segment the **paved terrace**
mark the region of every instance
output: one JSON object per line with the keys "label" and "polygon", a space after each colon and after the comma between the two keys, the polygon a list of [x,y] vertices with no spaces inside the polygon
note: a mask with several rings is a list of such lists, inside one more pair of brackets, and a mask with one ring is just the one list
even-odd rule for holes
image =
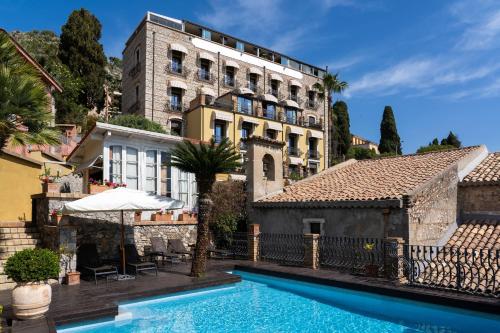
{"label": "paved terrace", "polygon": [[[141,274],[136,280],[119,282],[111,281],[107,284],[102,279],[96,287],[93,281],[82,281],[79,286],[72,286],[60,285],[53,286],[53,293],[52,304],[46,319],[24,322],[14,322],[10,332],[19,333],[35,333],[55,332],[55,326],[87,320],[108,317],[114,317],[118,312],[118,303],[142,298],[233,283],[240,281],[239,277],[224,272],[234,269],[315,283],[391,296],[461,308],[492,313],[496,314],[500,313],[500,299],[476,296],[450,291],[443,291],[402,285],[379,278],[361,277],[326,269],[314,270],[300,267],[284,266],[272,263],[262,262],[252,262],[244,260],[210,260],[207,276],[198,279],[187,276],[190,270],[190,264],[183,264],[159,266],[160,271],[157,276],[149,274]],[[1,291],[0,296],[0,304],[6,306],[3,315],[4,322],[10,320],[10,291]],[[5,329],[1,332],[9,332],[9,328]]]}

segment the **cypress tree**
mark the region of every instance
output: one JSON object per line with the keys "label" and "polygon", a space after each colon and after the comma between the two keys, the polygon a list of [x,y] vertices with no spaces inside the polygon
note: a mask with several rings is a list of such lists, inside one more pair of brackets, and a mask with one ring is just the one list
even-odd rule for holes
{"label": "cypress tree", "polygon": [[385,106],[381,123],[380,127],[381,135],[380,141],[379,148],[380,153],[398,154],[398,155],[402,154],[400,138],[397,131],[396,123],[393,112],[391,106]]}
{"label": "cypress tree", "polygon": [[83,84],[82,91],[79,97],[79,102],[84,105],[90,108],[99,107],[103,104],[104,93],[103,86],[106,74],[105,67],[107,62],[102,46],[99,42],[101,35],[101,25],[97,18],[84,8],[73,11],[68,18],[67,22],[62,26],[62,32],[60,36],[59,53],[59,57],[62,63],[66,65],[75,77],[81,78]]}
{"label": "cypress tree", "polygon": [[350,123],[347,104],[343,101],[338,101],[334,103],[332,112],[334,117],[336,120],[334,124],[335,130],[333,134],[333,141],[335,141],[337,145],[337,155],[342,156],[346,155],[351,145]]}
{"label": "cypress tree", "polygon": [[448,136],[446,139],[446,143],[449,145],[451,145],[457,148],[460,148],[461,146],[461,142],[458,138],[454,133],[450,131]]}
{"label": "cypress tree", "polygon": [[437,138],[434,138],[431,144],[429,144],[429,146],[434,145],[439,145],[439,142]]}

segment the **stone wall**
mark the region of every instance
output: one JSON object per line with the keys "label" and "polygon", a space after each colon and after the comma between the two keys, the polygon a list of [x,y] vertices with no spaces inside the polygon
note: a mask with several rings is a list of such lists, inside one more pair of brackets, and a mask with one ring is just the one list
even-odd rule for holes
{"label": "stone wall", "polygon": [[478,185],[469,185],[462,184],[458,187],[459,211],[464,214],[468,214],[472,213],[479,214],[493,214],[500,215],[500,184]]}
{"label": "stone wall", "polygon": [[404,199],[408,217],[409,235],[408,241],[412,244],[425,245],[437,245],[442,237],[447,233],[448,229],[456,227],[457,215],[457,193],[458,175],[456,165],[414,191],[414,193]]}
{"label": "stone wall", "polygon": [[175,224],[171,223],[159,223],[151,221],[134,224],[134,240],[138,250],[141,255],[145,253],[144,249],[150,247],[151,243],[150,241],[151,237],[159,237],[163,238],[166,244],[168,239],[181,239],[184,245],[187,249],[189,244],[196,244],[196,224],[190,223]]}

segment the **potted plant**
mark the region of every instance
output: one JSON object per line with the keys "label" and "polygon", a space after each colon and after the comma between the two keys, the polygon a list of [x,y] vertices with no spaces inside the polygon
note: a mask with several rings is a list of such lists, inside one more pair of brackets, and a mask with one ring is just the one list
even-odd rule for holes
{"label": "potted plant", "polygon": [[134,222],[141,222],[142,218],[142,211],[135,211],[134,214]]}
{"label": "potted plant", "polygon": [[196,212],[184,211],[183,212],[182,214],[179,214],[178,219],[180,221],[197,221],[197,214]]}
{"label": "potted plant", "polygon": [[160,209],[160,210],[152,214],[151,215],[151,220],[154,221],[165,221],[167,222],[172,220],[172,213],[167,211],[163,209]]}
{"label": "potted plant", "polygon": [[373,251],[375,247],[375,243],[365,243],[363,247],[369,254],[370,258],[370,264],[365,265],[365,274],[368,276],[373,277],[377,277],[378,275],[378,267],[374,262],[374,255]]}
{"label": "potted plant", "polygon": [[96,180],[92,178],[89,178],[88,183],[88,194],[95,194],[108,190],[108,187],[102,181]]}
{"label": "potted plant", "polygon": [[61,220],[63,215],[62,214],[62,209],[53,209],[51,212],[50,217],[51,215],[51,223],[54,225],[58,225],[60,221]]}
{"label": "potted plant", "polygon": [[55,179],[59,178],[57,174],[55,177],[51,175],[51,169],[45,167],[43,173],[39,176],[41,181],[42,181],[42,192],[45,193],[59,193],[60,191],[60,185],[57,183],[55,183]]}
{"label": "potted plant", "polygon": [[34,248],[36,249],[26,249],[16,253],[8,259],[5,265],[5,274],[17,283],[16,287],[12,291],[12,304],[13,314],[19,319],[34,319],[42,317],[48,311],[51,300],[52,291],[51,286],[47,283],[49,279],[58,277],[60,268],[58,255],[51,250]]}
{"label": "potted plant", "polygon": [[65,279],[65,283],[68,285],[75,285],[80,283],[80,272],[73,270],[73,260],[76,254],[76,249],[70,246],[66,243],[59,248],[59,252],[60,258],[64,265],[66,274]]}

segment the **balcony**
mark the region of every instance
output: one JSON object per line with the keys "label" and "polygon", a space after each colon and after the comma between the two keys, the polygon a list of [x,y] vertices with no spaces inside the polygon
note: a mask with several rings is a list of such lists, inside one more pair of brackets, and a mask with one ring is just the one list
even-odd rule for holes
{"label": "balcony", "polygon": [[255,94],[262,94],[263,92],[263,91],[259,86],[258,88],[258,84],[255,84],[251,82],[248,82],[248,89],[252,90]]}
{"label": "balcony", "polygon": [[233,88],[235,88],[239,85],[238,84],[237,80],[233,77],[228,76],[224,76],[222,82],[225,87]]}
{"label": "balcony", "polygon": [[318,151],[316,150],[308,150],[308,155],[309,159],[318,160],[320,159],[320,155]]}
{"label": "balcony", "polygon": [[166,109],[167,111],[176,112],[184,112],[189,110],[189,106],[187,104],[179,103],[175,103],[167,102],[166,105]]}
{"label": "balcony", "polygon": [[141,63],[139,62],[129,71],[128,75],[133,78],[141,71]]}
{"label": "balcony", "polygon": [[272,95],[278,99],[279,100],[283,100],[284,98],[283,93],[282,95],[279,91],[279,89],[276,89],[268,88],[267,93]]}
{"label": "balcony", "polygon": [[197,75],[198,80],[205,82],[211,83],[212,85],[215,81],[215,78],[213,74],[209,71],[203,69],[199,69]]}
{"label": "balcony", "polygon": [[294,157],[299,157],[301,156],[301,152],[299,148],[298,147],[294,147],[288,146],[287,151],[288,151],[288,155]]}
{"label": "balcony", "polygon": [[314,121],[308,121],[310,122],[305,122],[305,126],[310,128],[322,130],[323,128],[322,122]]}
{"label": "balcony", "polygon": [[140,108],[140,103],[141,102],[137,101],[134,103],[128,108],[127,113],[132,114],[134,114],[138,112]]}
{"label": "balcony", "polygon": [[167,65],[167,71],[168,73],[181,76],[185,78],[189,75],[190,71],[189,70],[186,66],[176,63],[171,62],[171,63]]}
{"label": "balcony", "polygon": [[307,108],[312,109],[317,109],[319,106],[319,102],[315,100],[307,99],[307,100],[306,104],[305,104]]}
{"label": "balcony", "polygon": [[302,102],[302,100],[298,95],[294,94],[289,94],[288,99],[296,102],[300,105]]}

